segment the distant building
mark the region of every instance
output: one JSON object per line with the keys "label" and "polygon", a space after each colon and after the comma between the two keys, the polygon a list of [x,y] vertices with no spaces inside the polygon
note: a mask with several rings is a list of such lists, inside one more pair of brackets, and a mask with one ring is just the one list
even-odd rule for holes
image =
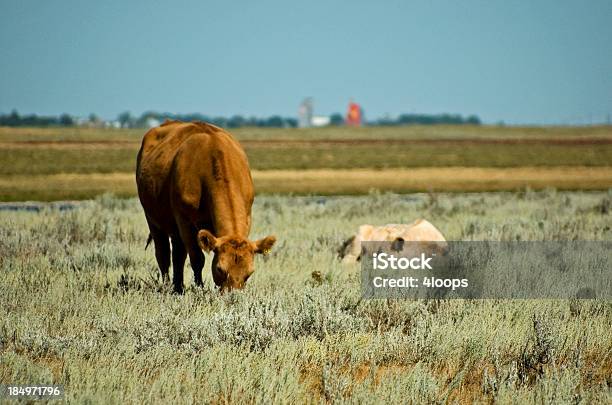
{"label": "distant building", "polygon": [[316,127],[321,127],[330,125],[332,119],[328,116],[312,116],[311,122],[311,126]]}
{"label": "distant building", "polygon": [[298,126],[301,128],[305,128],[310,127],[313,125],[312,121],[313,117],[313,102],[312,98],[308,97],[302,101],[298,110]]}
{"label": "distant building", "polygon": [[85,117],[73,117],[73,119],[74,125],[79,126],[87,126],[89,123],[89,119]]}
{"label": "distant building", "polygon": [[156,118],[150,117],[149,116],[146,120],[145,124],[147,128],[152,128],[161,125],[161,121]]}
{"label": "distant building", "polygon": [[104,121],[104,126],[107,128],[113,128],[118,129],[122,127],[120,122],[116,120],[110,120],[108,121]]}
{"label": "distant building", "polygon": [[352,101],[348,105],[348,110],[345,122],[346,122],[346,125],[351,126],[358,127],[362,125],[362,121],[363,117],[362,109],[360,105]]}

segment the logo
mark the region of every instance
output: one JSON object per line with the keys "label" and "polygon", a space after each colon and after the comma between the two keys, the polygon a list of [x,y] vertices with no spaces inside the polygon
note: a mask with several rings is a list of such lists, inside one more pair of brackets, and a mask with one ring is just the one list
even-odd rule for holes
{"label": "logo", "polygon": [[384,270],[388,269],[399,270],[405,270],[409,269],[416,270],[433,270],[429,263],[434,257],[427,257],[425,253],[421,253],[420,257],[415,257],[411,258],[401,257],[397,258],[393,254],[383,253],[373,253],[373,269],[378,270]]}

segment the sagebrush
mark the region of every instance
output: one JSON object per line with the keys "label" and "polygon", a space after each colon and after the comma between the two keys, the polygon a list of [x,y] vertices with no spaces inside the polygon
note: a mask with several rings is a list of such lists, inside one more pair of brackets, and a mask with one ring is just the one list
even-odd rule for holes
{"label": "sagebrush", "polygon": [[408,222],[422,216],[436,225],[451,240],[611,240],[612,220],[609,212],[610,192],[526,192],[521,193],[432,195],[371,194],[363,197],[258,197],[254,206],[252,238],[273,233],[280,239],[270,255],[256,261],[256,271],[245,290],[222,295],[213,287],[207,258],[204,289],[192,286],[189,267],[185,269],[187,292],[180,297],[160,282],[152,250],[144,251],[147,229],[138,201],[105,196],[64,211],[46,207],[39,212],[0,212],[0,384],[64,383],[67,402],[142,403],[224,403],[401,402],[405,403],[462,402],[609,403],[612,399],[612,305],[608,301],[439,301],[361,300],[358,266],[342,266],[334,255],[340,243],[363,223],[378,224]]}

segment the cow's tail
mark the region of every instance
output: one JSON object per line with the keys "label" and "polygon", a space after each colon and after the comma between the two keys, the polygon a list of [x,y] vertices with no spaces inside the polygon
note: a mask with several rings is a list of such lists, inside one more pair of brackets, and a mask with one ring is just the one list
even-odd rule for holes
{"label": "cow's tail", "polygon": [[148,247],[153,239],[153,237],[151,233],[149,233],[146,244],[145,249],[146,251]]}

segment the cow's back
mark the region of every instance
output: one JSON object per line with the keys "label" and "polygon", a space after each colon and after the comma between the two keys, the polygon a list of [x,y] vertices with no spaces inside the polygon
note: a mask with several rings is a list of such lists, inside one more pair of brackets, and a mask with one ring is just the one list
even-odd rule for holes
{"label": "cow's back", "polygon": [[[213,169],[211,162],[218,150],[229,149],[228,153],[238,162],[231,165],[229,169],[246,170],[250,181],[250,174],[244,153],[235,140],[222,129],[206,123],[187,123],[176,121],[170,121],[148,131],[144,136],[137,161],[136,178],[139,196],[149,222],[169,233],[175,228],[175,218],[178,202],[194,199],[199,200],[202,193],[210,193],[215,186]],[[231,176],[232,172],[225,175]]]}
{"label": "cow's back", "polygon": [[446,240],[442,233],[432,224],[428,221],[423,219],[418,219],[403,229],[397,229],[397,234],[394,234],[395,237],[402,237],[405,241],[422,242],[420,241],[437,242],[445,242]]}

